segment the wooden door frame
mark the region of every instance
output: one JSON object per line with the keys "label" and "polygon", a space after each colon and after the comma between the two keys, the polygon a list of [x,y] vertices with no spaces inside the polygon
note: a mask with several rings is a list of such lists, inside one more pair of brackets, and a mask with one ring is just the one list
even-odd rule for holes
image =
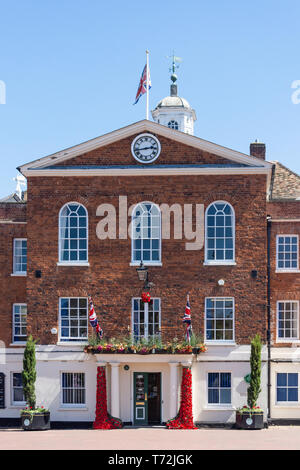
{"label": "wooden door frame", "polygon": [[[134,427],[135,423],[135,374],[138,373],[144,373],[148,374],[151,373],[155,373],[160,375],[160,421],[162,424],[163,420],[163,406],[164,402],[163,397],[163,372],[161,371],[154,371],[152,370],[144,372],[142,371],[138,371],[134,370],[131,374],[131,380],[132,394],[131,392],[132,402],[131,410],[132,424]],[[148,422],[148,418],[147,416],[147,420]]]}

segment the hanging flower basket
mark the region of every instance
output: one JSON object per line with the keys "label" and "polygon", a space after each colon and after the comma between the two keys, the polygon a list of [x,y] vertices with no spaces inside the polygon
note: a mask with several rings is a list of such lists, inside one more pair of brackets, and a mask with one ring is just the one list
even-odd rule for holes
{"label": "hanging flower basket", "polygon": [[150,303],[151,299],[150,293],[148,292],[142,292],[141,297],[143,303]]}

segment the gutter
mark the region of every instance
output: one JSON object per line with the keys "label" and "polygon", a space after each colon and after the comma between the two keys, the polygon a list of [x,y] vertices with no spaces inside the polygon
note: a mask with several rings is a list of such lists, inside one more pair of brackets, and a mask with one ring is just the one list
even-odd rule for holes
{"label": "gutter", "polygon": [[271,216],[267,216],[267,354],[268,366],[267,389],[267,399],[268,403],[267,406],[268,412],[267,416],[268,422],[271,418],[271,290],[270,286],[271,278],[270,248],[271,248],[271,229],[272,221]]}

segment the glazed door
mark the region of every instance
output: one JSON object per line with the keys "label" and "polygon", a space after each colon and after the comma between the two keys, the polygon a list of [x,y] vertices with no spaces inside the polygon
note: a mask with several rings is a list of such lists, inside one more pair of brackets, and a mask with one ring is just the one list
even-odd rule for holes
{"label": "glazed door", "polygon": [[148,373],[134,373],[134,425],[147,425],[148,423]]}
{"label": "glazed door", "polygon": [[161,424],[161,373],[134,373],[134,425]]}
{"label": "glazed door", "polygon": [[161,373],[149,373],[148,376],[148,424],[161,424]]}

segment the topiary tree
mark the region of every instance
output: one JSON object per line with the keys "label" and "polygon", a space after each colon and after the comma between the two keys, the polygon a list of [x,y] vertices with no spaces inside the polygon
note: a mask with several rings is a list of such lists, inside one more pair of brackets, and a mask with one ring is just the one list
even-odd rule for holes
{"label": "topiary tree", "polygon": [[261,353],[262,345],[260,336],[257,333],[256,336],[252,339],[251,344],[251,354],[250,359],[251,373],[250,384],[247,391],[247,403],[250,408],[257,406],[257,402],[259,395],[261,391]]}
{"label": "topiary tree", "polygon": [[22,374],[24,395],[27,403],[30,408],[35,409],[36,405],[35,385],[36,379],[36,366],[35,347],[35,343],[36,343],[33,339],[31,335],[30,335],[27,341],[23,359],[23,370]]}

